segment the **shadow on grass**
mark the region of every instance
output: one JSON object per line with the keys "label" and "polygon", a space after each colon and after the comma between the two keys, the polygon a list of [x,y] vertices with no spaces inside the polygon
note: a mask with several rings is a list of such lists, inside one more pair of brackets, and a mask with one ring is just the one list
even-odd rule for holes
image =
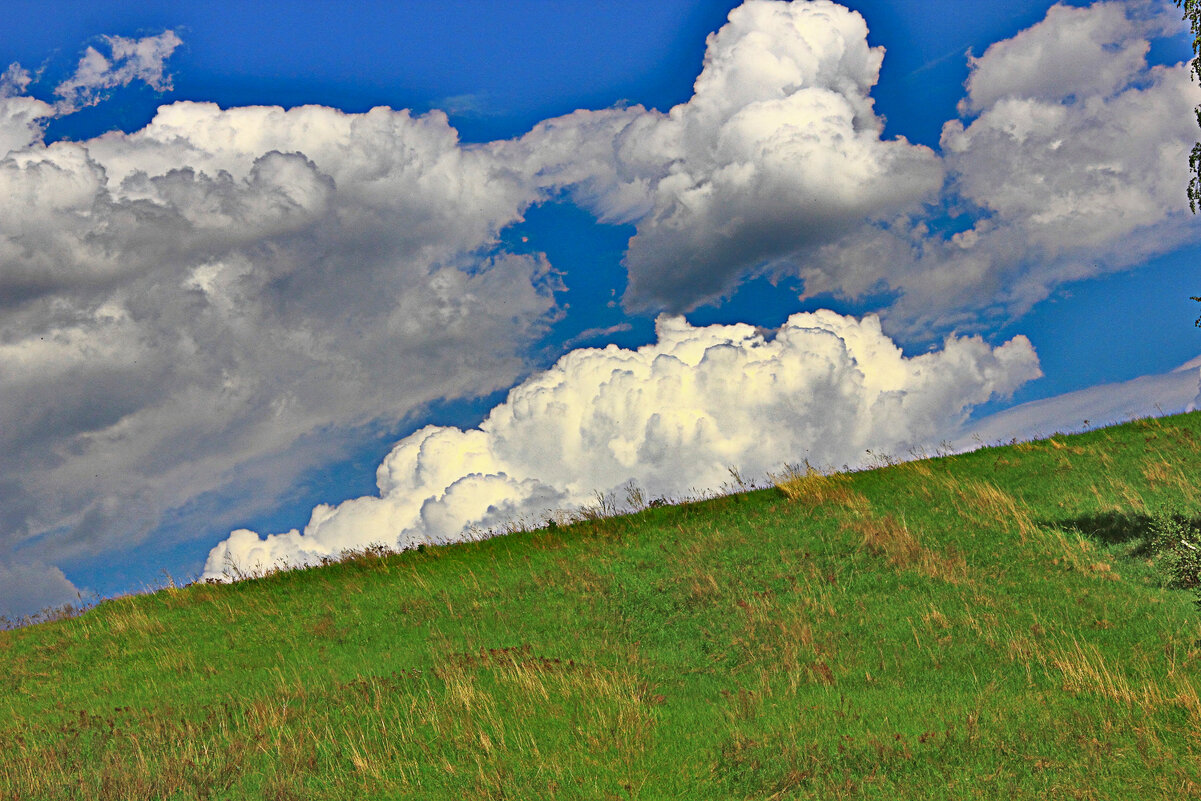
{"label": "shadow on grass", "polygon": [[1151,514],[1127,512],[1103,512],[1061,519],[1040,521],[1042,525],[1059,529],[1066,532],[1077,533],[1086,538],[1103,545],[1129,545],[1129,556],[1149,557],[1155,554],[1157,530],[1162,537],[1162,529],[1173,522],[1179,526],[1201,532],[1201,516],[1195,517],[1174,512]]}
{"label": "shadow on grass", "polygon": [[1139,513],[1115,512],[1103,512],[1056,520],[1040,521],[1043,525],[1060,529],[1066,532],[1077,533],[1086,538],[1105,545],[1132,544],[1130,556],[1150,556],[1152,552],[1152,539],[1154,519],[1151,515]]}

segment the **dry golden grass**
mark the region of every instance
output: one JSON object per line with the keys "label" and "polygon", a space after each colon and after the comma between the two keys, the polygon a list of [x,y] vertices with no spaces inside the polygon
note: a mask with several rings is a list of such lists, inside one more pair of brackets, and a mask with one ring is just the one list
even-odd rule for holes
{"label": "dry golden grass", "polygon": [[[444,654],[431,671],[366,677],[311,695],[304,679],[277,671],[272,693],[216,705],[202,721],[121,709],[102,718],[82,712],[64,723],[55,740],[26,739],[0,729],[5,754],[0,761],[0,784],[21,799],[73,797],[117,801],[141,798],[223,798],[233,786],[246,788],[245,769],[260,753],[272,754],[270,774],[260,776],[262,798],[312,798],[332,765],[339,765],[337,783],[316,795],[342,797],[420,796],[442,785],[439,773],[476,798],[557,797],[556,787],[571,783],[574,796],[607,797],[609,788],[579,786],[594,762],[618,765],[631,784],[638,782],[663,700],[635,670],[637,653],[629,653],[626,665],[603,667],[537,654],[527,645]],[[522,773],[532,756],[539,767],[537,782]],[[437,743],[438,765],[430,769],[430,743]],[[81,776],[79,766],[85,758],[94,769]]]}
{"label": "dry golden grass", "polygon": [[943,488],[950,491],[959,501],[958,512],[981,527],[992,528],[1000,524],[1006,528],[1013,528],[1018,532],[1023,542],[1037,533],[1038,528],[1032,519],[1028,509],[1011,495],[989,482],[977,479],[955,479],[949,477],[941,481]]}
{"label": "dry golden grass", "polygon": [[1111,562],[1097,558],[1095,545],[1076,531],[1066,532],[1060,527],[1040,528],[1043,533],[1043,541],[1049,545],[1052,564],[1066,570],[1078,571],[1083,574],[1110,581],[1120,580],[1120,576],[1114,569]]}
{"label": "dry golden grass", "polygon": [[689,577],[688,597],[695,604],[705,604],[713,601],[722,595],[714,573],[710,570],[698,567],[692,571]]}
{"label": "dry golden grass", "polygon": [[1165,487],[1180,494],[1181,498],[1190,504],[1196,503],[1199,497],[1199,488],[1196,483],[1188,473],[1179,469],[1163,459],[1151,459],[1146,462],[1141,471],[1143,476],[1148,482],[1151,487]]}
{"label": "dry golden grass", "polygon": [[1045,441],[1047,445],[1054,450],[1077,456],[1083,455],[1087,452],[1085,448],[1081,446],[1071,445],[1057,438],[1060,435],[1056,435]]}
{"label": "dry golden grass", "polygon": [[1143,512],[1146,508],[1141,494],[1134,489],[1127,481],[1111,476],[1106,476],[1105,487],[1094,483],[1090,488],[1096,503],[1097,511],[1120,514],[1132,510]]}
{"label": "dry golden grass", "polygon": [[885,558],[890,564],[899,569],[911,568],[923,575],[956,584],[966,579],[968,575],[966,562],[962,555],[955,553],[947,554],[924,546],[903,520],[899,521],[889,514],[882,517],[867,516],[843,522],[844,528],[859,534],[861,538],[861,547],[871,554]]}
{"label": "dry golden grass", "polygon": [[1073,640],[1072,646],[1055,650],[1047,657],[1050,665],[1062,674],[1064,690],[1075,693],[1091,693],[1096,694],[1129,708],[1138,707],[1150,710],[1163,704],[1164,698],[1158,685],[1134,683],[1125,673],[1110,666],[1096,646]]}
{"label": "dry golden grass", "polygon": [[1176,483],[1180,478],[1180,472],[1172,465],[1164,460],[1150,460],[1142,467],[1141,472],[1143,476],[1153,487],[1163,484]]}
{"label": "dry golden grass", "polygon": [[929,459],[923,458],[902,463],[896,467],[897,472],[905,476],[914,475],[924,478],[934,478],[934,472]]}
{"label": "dry golden grass", "polygon": [[[1009,662],[1024,665],[1029,683],[1033,684],[1033,670],[1040,668],[1057,674],[1062,690],[1073,694],[1098,696],[1113,703],[1115,711],[1138,716],[1150,716],[1168,708],[1180,709],[1188,714],[1194,736],[1201,739],[1201,698],[1198,693],[1198,679],[1194,670],[1173,665],[1165,679],[1142,678],[1137,674],[1150,672],[1144,663],[1127,661],[1119,667],[1106,658],[1095,644],[1083,642],[1073,636],[1069,644],[1052,637],[1036,623],[1028,632],[1009,632],[1004,652]],[[1112,625],[1102,621],[1100,627],[1106,628]]]}
{"label": "dry golden grass", "polygon": [[1149,715],[1171,706],[1184,710],[1189,716],[1195,737],[1201,737],[1201,710],[1196,677],[1182,672],[1173,672],[1166,682],[1140,679],[1109,663],[1095,645],[1073,641],[1070,646],[1058,648],[1047,656],[1047,662],[1062,675],[1063,689],[1068,692],[1098,695],[1113,702],[1122,709],[1140,716]]}
{"label": "dry golden grass", "polygon": [[826,646],[818,638],[822,634],[817,617],[824,616],[827,611],[822,605],[807,597],[789,594],[783,597],[769,591],[755,591],[734,601],[736,625],[732,643],[738,654],[738,668],[757,664],[766,666],[767,674],[787,676],[789,694],[794,696],[800,687],[816,682],[829,683],[833,678],[828,668],[823,668]]}
{"label": "dry golden grass", "polygon": [[789,500],[813,506],[829,503],[853,507],[867,508],[866,498],[851,488],[849,478],[843,474],[824,474],[806,462],[802,466],[787,465],[781,474],[769,474],[769,479]]}
{"label": "dry golden grass", "polygon": [[594,570],[585,562],[565,557],[559,557],[554,560],[553,566],[536,574],[533,578],[536,585],[541,588],[551,588],[570,589],[574,591],[583,591],[593,594],[603,594],[609,591],[609,579]]}
{"label": "dry golden grass", "polygon": [[164,625],[161,620],[151,618],[147,613],[144,608],[138,605],[133,597],[125,597],[104,604],[100,607],[105,613],[111,631],[116,635],[133,634],[146,636],[162,633],[164,629]]}

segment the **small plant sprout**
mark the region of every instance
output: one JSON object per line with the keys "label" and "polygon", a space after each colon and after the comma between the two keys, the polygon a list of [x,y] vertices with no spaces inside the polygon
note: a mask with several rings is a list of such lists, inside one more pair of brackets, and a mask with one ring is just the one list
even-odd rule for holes
{"label": "small plant sprout", "polygon": [[635,512],[640,511],[648,506],[644,491],[639,487],[632,477],[624,486],[625,495],[627,506]]}

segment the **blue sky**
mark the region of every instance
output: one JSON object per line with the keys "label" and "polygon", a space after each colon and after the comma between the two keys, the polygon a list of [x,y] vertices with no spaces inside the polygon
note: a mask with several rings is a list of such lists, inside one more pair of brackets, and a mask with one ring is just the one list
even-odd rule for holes
{"label": "blue sky", "polygon": [[[630,395],[622,403],[646,437],[636,460],[614,445],[616,471],[574,473],[548,443],[543,458],[504,451],[521,421],[487,424],[486,444],[438,435],[450,468],[446,485],[376,485],[377,468],[395,444],[427,425],[473,427],[531,375],[556,376],[562,387],[590,386],[529,414],[537,417],[610,403],[613,381],[589,384],[584,368],[551,366],[575,347],[660,348],[691,364],[655,328],[659,311],[682,313],[694,332],[677,334],[751,353],[750,335],[718,326],[786,327],[791,314],[829,309],[841,315],[882,314],[883,331],[854,333],[841,322],[822,322],[839,341],[895,346],[932,362],[879,363],[859,352],[859,372],[891,376],[910,371],[890,392],[911,405],[888,418],[856,377],[837,397],[867,412],[828,419],[793,398],[765,407],[765,429],[808,431],[799,445],[833,464],[854,458],[821,444],[823,431],[857,445],[901,446],[959,433],[987,415],[1021,403],[1151,374],[1164,374],[1201,353],[1195,318],[1199,228],[1168,201],[1169,166],[1129,155],[1169,148],[1195,135],[1184,88],[1169,89],[1156,65],[1172,66],[1191,55],[1180,30],[1168,32],[1169,3],[1072,4],[1079,14],[1050,14],[1048,2],[848,2],[865,19],[869,46],[886,50],[874,87],[849,17],[743,15],[710,44],[713,85],[694,96],[709,37],[725,25],[736,2],[9,3],[0,64],[19,64],[28,80],[10,84],[3,101],[15,110],[38,102],[38,133],[9,155],[61,142],[48,164],[87,177],[89,212],[66,183],[38,184],[31,206],[49,205],[0,233],[0,376],[10,376],[8,463],[19,465],[0,476],[0,614],[62,601],[76,589],[106,595],[200,573],[210,550],[233,530],[300,532],[254,551],[298,564],[338,545],[362,544],[335,528],[303,530],[316,505],[375,495],[331,518],[358,520],[377,539],[450,541],[458,529],[571,505],[593,489],[608,490],[629,479],[678,493],[708,479],[652,452],[649,432],[670,406],[640,409]],[[772,162],[773,127],[802,112],[763,105],[751,75],[776,74],[745,44],[767,37],[787,62],[798,45],[779,31],[838,29],[847,46],[804,77],[847,98],[862,148],[843,152],[838,137]],[[458,144],[435,124],[390,118],[339,138],[343,119],[321,111],[303,123],[228,112],[252,105],[321,106],[358,116],[377,106],[445,112]],[[1047,43],[1084,48],[1095,38],[1128,72],[1072,78]],[[710,449],[691,458],[774,464],[806,453],[754,453],[689,431],[674,440],[682,453],[700,436]],[[1137,189],[1114,199],[1111,233],[1096,211],[1107,187],[1078,177],[1115,170],[1138,176]],[[672,413],[712,418],[727,443],[749,425],[712,396]],[[760,184],[728,183],[711,161],[733,136]],[[403,140],[411,153],[359,188],[373,151]],[[954,373],[947,337],[981,336],[970,370]],[[122,63],[115,49],[172,32],[180,43]],[[711,193],[694,208],[662,176],[682,170]],[[109,72],[89,79],[79,68],[88,48],[105,57]],[[221,107],[180,106],[171,139],[160,106],[190,100]],[[1030,125],[1049,142],[1035,153],[1012,126]],[[650,382],[673,381],[647,364],[638,398],[655,397]],[[1139,110],[1183,109],[1184,128]],[[538,124],[561,117],[574,146]],[[680,131],[661,114],[682,103]],[[577,109],[609,110],[601,118],[566,117]],[[946,140],[943,125],[956,120],[963,136]],[[71,108],[61,86],[83,87]],[[947,372],[937,392],[922,377]]]}

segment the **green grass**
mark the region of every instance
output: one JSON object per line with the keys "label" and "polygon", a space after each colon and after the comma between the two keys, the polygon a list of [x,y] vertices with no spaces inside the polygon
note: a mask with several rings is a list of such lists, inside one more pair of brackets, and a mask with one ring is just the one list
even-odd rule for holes
{"label": "green grass", "polygon": [[1144,548],[1155,512],[1201,514],[1201,415],[1196,413],[843,476],[801,478],[776,488],[462,545],[353,561],[228,585],[197,585],[105,602],[80,617],[0,633],[0,799],[263,798],[754,799],[1183,798],[1201,795],[1201,619],[1188,591],[1169,588]]}

